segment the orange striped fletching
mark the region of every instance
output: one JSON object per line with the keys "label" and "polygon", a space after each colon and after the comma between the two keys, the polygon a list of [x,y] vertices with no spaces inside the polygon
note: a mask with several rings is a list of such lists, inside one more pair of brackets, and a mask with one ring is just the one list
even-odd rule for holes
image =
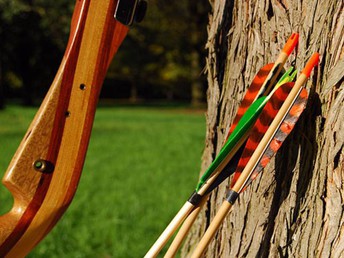
{"label": "orange striped fletching", "polygon": [[[307,104],[308,94],[306,89],[302,89],[299,95],[290,109],[287,115],[276,132],[268,147],[263,154],[251,176],[247,181],[242,191],[244,191],[246,188],[258,175],[266,166],[282,145],[284,141],[294,128],[296,123],[301,115]],[[245,147],[246,147],[242,155],[242,160],[240,159],[236,172],[235,172],[232,184],[233,185],[240,175],[263,136],[279,109],[276,110],[276,104],[282,107],[283,101],[272,98],[270,102],[277,102],[273,105],[266,105],[266,113],[264,109],[257,121],[252,132],[252,135],[249,139]],[[286,90],[291,90],[292,83],[288,83],[280,87],[285,90],[284,92],[276,91],[276,98],[286,98],[286,96],[282,96],[286,93]],[[260,121],[264,119],[264,122]]]}
{"label": "orange striped fletching", "polygon": [[[284,100],[286,99],[294,84],[295,83],[287,83],[278,88],[267,103],[263,110],[261,114],[258,118],[252,130],[249,138],[245,146],[245,148],[240,159],[235,173],[231,183],[231,187],[233,187],[235,183],[240,176],[243,170],[260,142],[280,108],[283,104]],[[264,157],[260,162],[266,166],[265,162],[267,161]],[[272,146],[270,147],[277,152],[279,146],[277,149]],[[294,122],[295,125],[298,116]],[[288,119],[289,115],[285,118]]]}
{"label": "orange striped fletching", "polygon": [[267,78],[274,64],[270,63],[262,67],[258,72],[254,78],[243,99],[238,109],[237,113],[231,126],[229,132],[227,136],[227,141],[230,135],[234,130],[238,123],[249,107],[253,102],[256,98],[259,92],[261,87]]}
{"label": "orange striped fletching", "polygon": [[253,172],[249,180],[246,182],[245,187],[247,187],[258,175],[262,171],[279,149],[288,135],[290,134],[306,106],[308,97],[307,89],[303,89],[300,93],[295,102],[289,111],[286,117],[283,121],[271,142],[266,150],[263,155],[257,166]]}

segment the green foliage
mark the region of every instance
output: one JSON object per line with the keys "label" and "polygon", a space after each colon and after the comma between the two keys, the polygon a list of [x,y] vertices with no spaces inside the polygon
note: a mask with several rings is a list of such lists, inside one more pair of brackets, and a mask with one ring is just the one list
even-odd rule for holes
{"label": "green foliage", "polygon": [[[184,1],[150,0],[147,15],[142,23],[134,25],[110,68],[108,79],[115,81],[121,80],[127,81],[140,98],[166,98],[164,97],[190,99],[190,85],[194,79],[190,75],[192,69],[190,54],[192,49],[196,49],[201,55],[206,39],[206,29],[208,5],[208,1],[199,1],[195,4],[193,0]],[[49,0],[33,0],[29,1],[17,0],[0,0],[0,36],[1,40],[0,53],[0,87],[5,87],[5,96],[10,97],[18,97],[22,96],[26,104],[32,104],[33,100],[43,96],[55,75],[67,42],[71,17],[74,6],[74,1],[66,0],[55,1]],[[13,81],[8,79],[9,73],[19,80],[22,87],[14,87]],[[121,97],[120,93],[116,94],[116,87],[112,87],[114,93],[110,97],[116,96]],[[201,63],[197,69],[196,74],[200,74],[202,69]],[[195,41],[195,34],[202,35]],[[202,8],[194,8],[196,4]]]}
{"label": "green foliage", "polygon": [[[55,2],[46,0],[28,1],[24,1],[0,0],[0,34],[1,38],[0,57],[0,82],[0,86],[5,88],[5,95],[9,97],[23,97],[24,104],[31,105],[36,97],[41,97],[45,93],[55,75],[65,47],[69,28],[72,6],[67,0]],[[17,78],[22,86],[18,89],[9,78]]]}
{"label": "green foliage", "polygon": [[[205,126],[203,113],[195,112],[181,108],[155,108],[121,107],[113,108],[103,107],[98,109],[87,157],[79,187],[74,200],[62,219],[49,235],[28,257],[142,257],[191,193],[197,180],[204,139]],[[20,140],[24,136],[25,129],[33,115],[35,109],[24,109],[16,107],[9,107],[6,112],[0,113],[0,142],[2,143],[0,151],[0,171],[4,171]],[[5,206],[5,197],[9,196],[4,186],[0,190],[1,212],[8,210],[10,205],[8,199]]]}
{"label": "green foliage", "polygon": [[[20,24],[16,24],[16,19],[21,16],[23,17],[28,14],[31,13],[35,14],[40,17],[37,26],[42,32],[44,34],[57,44],[62,51],[64,49],[69,32],[70,21],[74,5],[73,1],[63,0],[56,1],[48,0],[23,1],[17,0],[0,0],[1,17],[3,22],[2,27],[6,30],[6,26],[10,26],[13,29]],[[33,30],[28,25],[23,23],[22,26],[23,26],[22,30],[29,30],[33,34],[38,32]],[[20,41],[20,38],[16,39]]]}
{"label": "green foliage", "polygon": [[[184,98],[190,98],[191,91],[190,87],[193,80],[192,76],[191,55],[192,50],[196,49],[198,54],[202,56],[206,38],[206,30],[208,6],[208,1],[199,1],[195,4],[193,0],[183,1],[150,0],[148,10],[144,21],[140,24],[135,24],[132,28],[127,38],[124,42],[110,69],[110,75],[120,74],[129,80],[134,81],[138,86],[149,83],[150,85],[163,87],[165,96],[174,96],[183,95]],[[199,64],[196,73],[201,75],[202,64]],[[199,77],[195,79],[203,81],[206,78]],[[195,43],[195,33],[197,38]]]}

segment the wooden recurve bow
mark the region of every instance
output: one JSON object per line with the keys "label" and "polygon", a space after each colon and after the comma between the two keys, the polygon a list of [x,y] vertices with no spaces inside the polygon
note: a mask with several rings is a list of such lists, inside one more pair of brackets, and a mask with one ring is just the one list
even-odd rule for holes
{"label": "wooden recurve bow", "polygon": [[0,257],[22,257],[29,253],[49,232],[58,221],[70,204],[76,191],[85,159],[99,94],[108,66],[128,32],[128,26],[135,20],[140,20],[146,8],[146,2],[139,0],[77,0],[72,18],[70,35],[67,47],[57,74],[44,100],[14,156],[2,181],[5,186],[12,194],[14,201],[12,209],[6,214],[0,216]]}

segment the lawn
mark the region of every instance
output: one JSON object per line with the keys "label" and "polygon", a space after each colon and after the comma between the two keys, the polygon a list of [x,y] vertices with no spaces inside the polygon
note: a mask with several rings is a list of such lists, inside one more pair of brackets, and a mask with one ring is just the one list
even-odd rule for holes
{"label": "lawn", "polygon": [[[75,197],[70,207],[55,228],[36,248],[28,257],[136,257],[142,257],[191,193],[196,184],[201,162],[201,157],[204,144],[205,126],[204,112],[197,112],[183,108],[125,107],[99,107],[97,113],[90,144],[81,180]],[[9,106],[6,110],[0,112],[0,172],[4,174],[9,162],[37,109]],[[0,191],[0,213],[6,212],[11,204],[11,197],[2,185]]]}

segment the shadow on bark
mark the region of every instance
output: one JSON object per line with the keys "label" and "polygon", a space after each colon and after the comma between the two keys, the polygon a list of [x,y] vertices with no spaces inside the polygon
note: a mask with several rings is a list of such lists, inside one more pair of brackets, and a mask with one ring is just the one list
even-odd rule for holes
{"label": "shadow on bark", "polygon": [[[293,131],[287,138],[285,142],[276,156],[275,165],[276,163],[275,172],[276,188],[272,202],[270,212],[268,216],[268,221],[266,233],[263,237],[259,252],[259,257],[269,257],[271,241],[275,226],[275,220],[285,199],[290,195],[293,177],[298,176],[297,183],[296,198],[294,210],[292,214],[292,225],[298,224],[297,219],[302,211],[300,209],[303,200],[306,194],[307,189],[311,182],[318,149],[317,141],[316,118],[321,115],[321,103],[317,93],[311,91],[307,106],[300,118]],[[284,248],[280,247],[279,253],[281,257],[288,257],[285,250],[292,241],[291,236],[293,235],[294,227],[291,227],[287,232],[288,243]],[[300,155],[300,167],[297,168],[299,153]],[[296,168],[299,172],[295,173]]]}

